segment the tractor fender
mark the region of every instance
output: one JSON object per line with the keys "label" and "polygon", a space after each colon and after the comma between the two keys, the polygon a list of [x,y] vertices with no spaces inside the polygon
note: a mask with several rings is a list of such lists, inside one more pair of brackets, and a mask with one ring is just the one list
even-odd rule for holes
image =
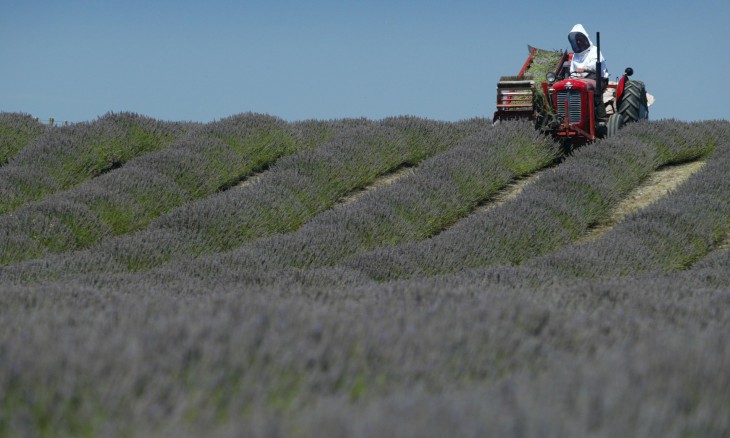
{"label": "tractor fender", "polygon": [[628,76],[624,75],[623,75],[619,81],[616,90],[616,95],[615,99],[616,105],[618,105],[622,97],[624,90],[627,79],[628,81]]}

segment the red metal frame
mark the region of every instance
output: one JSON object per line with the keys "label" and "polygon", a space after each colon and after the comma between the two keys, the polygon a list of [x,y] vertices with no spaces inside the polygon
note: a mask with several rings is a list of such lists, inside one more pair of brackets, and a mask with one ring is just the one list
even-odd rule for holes
{"label": "red metal frame", "polygon": [[537,49],[536,48],[532,48],[528,57],[522,68],[519,73],[518,76],[522,77],[526,71],[528,69],[533,57],[537,51]]}
{"label": "red metal frame", "polygon": [[617,108],[624,91],[626,81],[628,79],[626,75],[623,75],[619,81],[619,82],[616,88],[616,92],[615,103]]}
{"label": "red metal frame", "polygon": [[[581,93],[581,120],[575,123],[570,123],[569,106],[569,100],[564,101],[565,108],[564,109],[565,118],[554,133],[557,137],[570,139],[571,143],[582,144],[596,140],[595,123],[595,117],[593,104],[594,100],[594,92],[593,85],[591,80],[576,79],[570,79],[558,82],[553,87],[554,95],[552,101],[557,105],[557,92],[567,89],[573,89]],[[569,83],[573,85],[570,87],[564,87]],[[557,106],[553,107],[557,112]],[[584,118],[587,113],[588,119]]]}

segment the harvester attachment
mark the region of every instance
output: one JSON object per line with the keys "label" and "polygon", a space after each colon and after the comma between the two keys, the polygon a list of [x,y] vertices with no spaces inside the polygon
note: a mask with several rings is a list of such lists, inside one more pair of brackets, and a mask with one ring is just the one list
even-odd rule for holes
{"label": "harvester attachment", "polygon": [[516,119],[527,119],[534,120],[534,108],[533,99],[535,84],[534,80],[517,77],[502,77],[498,83],[497,88],[497,98],[496,111],[494,115],[494,121]]}
{"label": "harvester attachment", "polygon": [[541,85],[546,79],[547,73],[559,73],[563,67],[563,64],[567,58],[567,52],[541,50],[528,45],[529,55],[517,76],[507,76],[500,78],[497,87],[497,94],[496,111],[493,118],[494,122],[512,119],[526,119],[535,121],[544,110],[545,104],[541,98],[542,94]]}

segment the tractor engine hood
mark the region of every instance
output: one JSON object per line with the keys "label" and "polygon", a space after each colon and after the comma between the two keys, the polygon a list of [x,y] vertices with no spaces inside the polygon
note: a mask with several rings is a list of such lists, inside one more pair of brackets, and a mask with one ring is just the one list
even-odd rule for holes
{"label": "tractor engine hood", "polygon": [[571,90],[588,91],[595,90],[595,80],[590,79],[572,78],[556,82],[552,87],[555,91]]}

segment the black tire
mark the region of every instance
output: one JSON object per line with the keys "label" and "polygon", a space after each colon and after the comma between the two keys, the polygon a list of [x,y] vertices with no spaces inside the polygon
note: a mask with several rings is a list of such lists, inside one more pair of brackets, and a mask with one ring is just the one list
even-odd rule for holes
{"label": "black tire", "polygon": [[644,119],[648,119],[648,106],[645,86],[642,81],[631,80],[626,82],[619,106],[618,113],[622,115],[624,124],[633,121],[638,121]]}
{"label": "black tire", "polygon": [[573,150],[573,148],[571,140],[567,138],[564,138],[561,142],[561,151],[564,156],[567,156],[572,154]]}
{"label": "black tire", "polygon": [[615,113],[610,115],[608,119],[606,127],[607,127],[607,137],[611,137],[617,133],[619,129],[623,126],[623,116],[619,113]]}

